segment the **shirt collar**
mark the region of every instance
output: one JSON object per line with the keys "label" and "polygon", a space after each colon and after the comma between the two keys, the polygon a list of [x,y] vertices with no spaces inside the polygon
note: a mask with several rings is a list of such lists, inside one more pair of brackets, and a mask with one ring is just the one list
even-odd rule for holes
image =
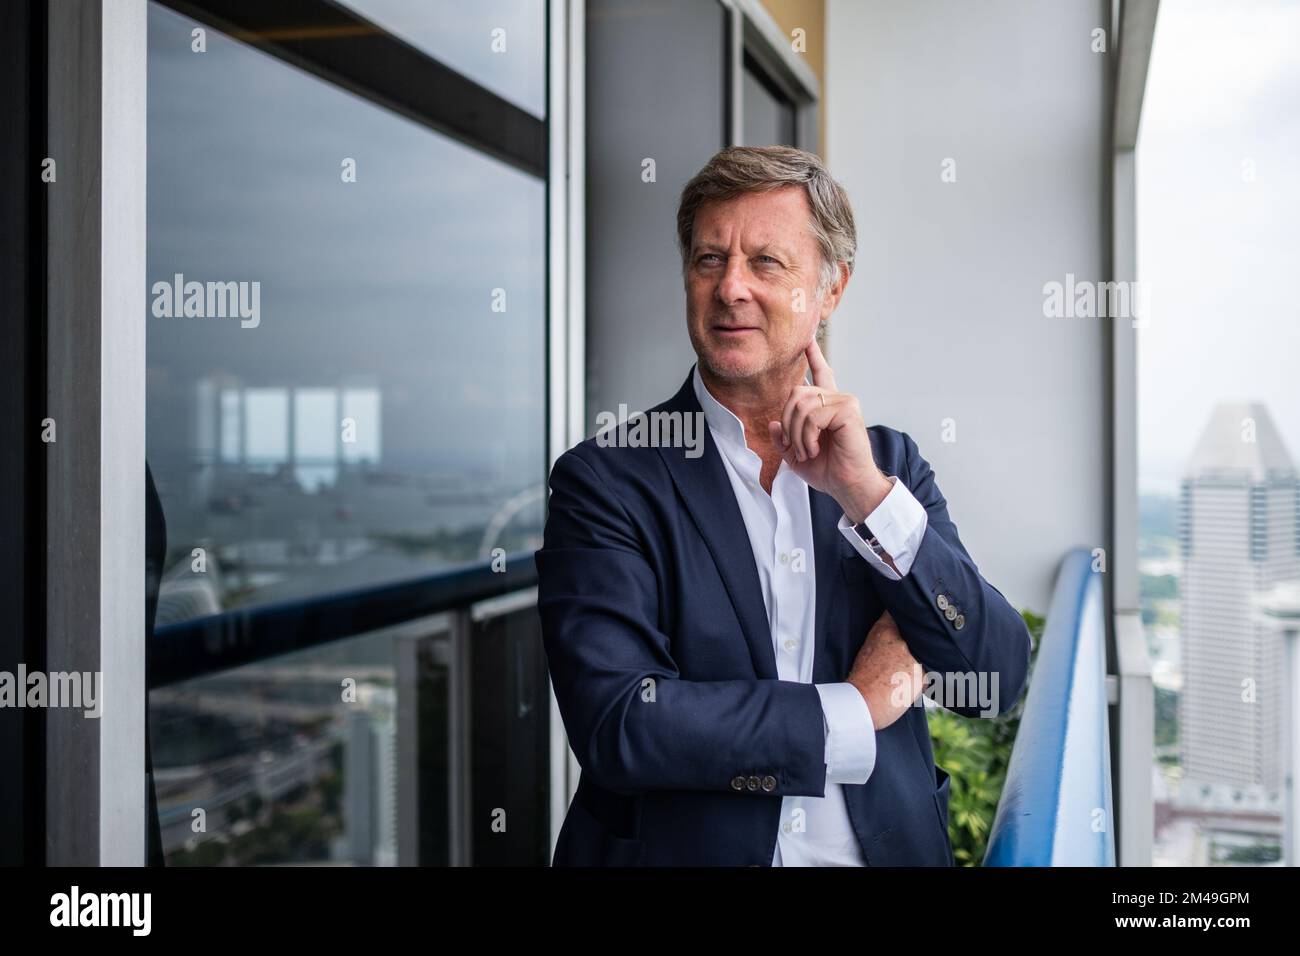
{"label": "shirt collar", "polygon": [[716,400],[702,381],[697,364],[693,373],[693,382],[695,394],[705,416],[706,423],[719,439],[728,442],[741,449],[747,449],[744,426],[741,420],[729,409]]}

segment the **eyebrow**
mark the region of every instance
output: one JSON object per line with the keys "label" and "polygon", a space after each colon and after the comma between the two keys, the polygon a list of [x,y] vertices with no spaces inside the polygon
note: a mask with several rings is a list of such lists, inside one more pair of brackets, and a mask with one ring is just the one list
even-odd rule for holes
{"label": "eyebrow", "polygon": [[[774,242],[769,242],[755,250],[751,255],[771,255],[784,261],[790,261],[793,257],[789,250]],[[698,242],[692,250],[692,256],[708,251],[727,251],[724,245],[712,242]]]}

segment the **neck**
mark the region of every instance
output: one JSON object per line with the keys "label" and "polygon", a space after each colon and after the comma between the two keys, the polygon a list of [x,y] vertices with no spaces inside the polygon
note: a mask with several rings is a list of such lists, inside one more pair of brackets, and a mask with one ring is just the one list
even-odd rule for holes
{"label": "neck", "polygon": [[769,422],[781,420],[782,412],[792,390],[805,382],[808,366],[805,358],[801,355],[789,365],[747,379],[726,379],[718,377],[702,363],[698,366],[701,379],[715,399],[739,418],[745,429],[746,443],[774,472],[781,458],[780,452],[772,442],[769,433]]}

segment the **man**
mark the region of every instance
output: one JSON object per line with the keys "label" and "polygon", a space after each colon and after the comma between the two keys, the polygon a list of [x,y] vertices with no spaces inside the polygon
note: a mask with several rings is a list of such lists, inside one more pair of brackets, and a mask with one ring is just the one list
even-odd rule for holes
{"label": "man", "polygon": [[1021,694],[1031,641],[1021,616],[981,574],[961,543],[933,474],[911,437],[880,424],[866,428],[857,398],[840,390],[814,336],[839,303],[852,270],[857,238],[848,197],[815,156],[791,147],[723,149],[684,187],[678,213],[689,335],[699,361],[676,395],[650,412],[702,417],[707,426],[701,451],[591,438],[560,457],[553,470],[544,545],[538,553],[539,607],[553,687],[582,774],[555,848],[554,865],[953,865],[947,830],[948,775],[934,765],[921,693],[922,671],[971,676],[994,690],[994,703],[943,702],[968,716],[1006,712]]}

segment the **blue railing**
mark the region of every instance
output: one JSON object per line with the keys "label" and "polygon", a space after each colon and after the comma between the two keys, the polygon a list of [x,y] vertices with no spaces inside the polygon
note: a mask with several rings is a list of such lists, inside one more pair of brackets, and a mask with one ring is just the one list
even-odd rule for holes
{"label": "blue railing", "polygon": [[1068,552],[1060,568],[985,859],[984,866],[1115,866],[1115,848],[1106,685],[1104,605],[1100,572],[1092,570],[1092,552],[1081,548]]}

